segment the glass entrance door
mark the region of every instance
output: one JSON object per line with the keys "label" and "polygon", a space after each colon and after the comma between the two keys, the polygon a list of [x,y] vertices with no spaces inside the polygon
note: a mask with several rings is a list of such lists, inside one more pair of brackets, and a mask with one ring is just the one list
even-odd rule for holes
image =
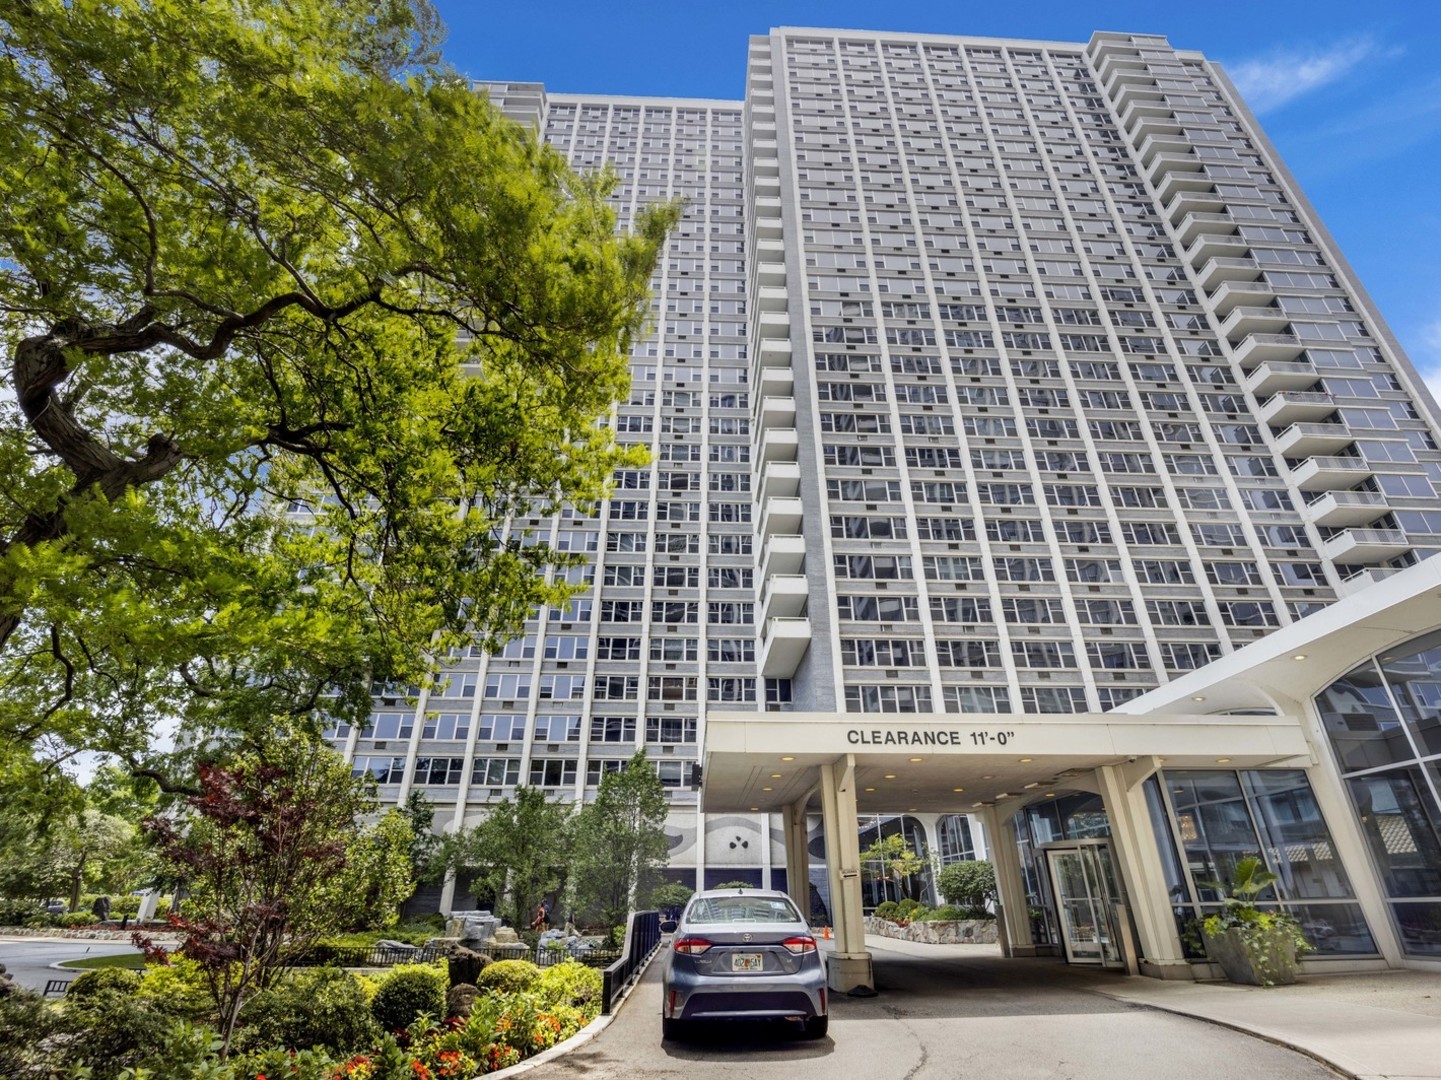
{"label": "glass entrance door", "polygon": [[1092,842],[1048,848],[1047,855],[1066,958],[1069,963],[1105,966],[1125,966],[1116,925],[1116,905],[1122,901],[1108,844]]}

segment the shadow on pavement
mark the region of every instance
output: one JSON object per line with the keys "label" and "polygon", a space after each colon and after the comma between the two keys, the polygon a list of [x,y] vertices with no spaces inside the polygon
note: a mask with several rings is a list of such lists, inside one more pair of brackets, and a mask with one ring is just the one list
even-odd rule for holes
{"label": "shadow on pavement", "polygon": [[693,1025],[677,1039],[666,1039],[661,1046],[668,1057],[684,1060],[710,1060],[728,1054],[743,1055],[747,1061],[781,1061],[825,1057],[836,1049],[831,1038],[808,1039],[798,1023],[782,1021],[729,1021]]}

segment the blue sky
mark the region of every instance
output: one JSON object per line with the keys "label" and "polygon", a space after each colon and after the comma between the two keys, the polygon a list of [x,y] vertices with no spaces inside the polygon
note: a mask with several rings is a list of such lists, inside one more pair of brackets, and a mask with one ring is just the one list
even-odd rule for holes
{"label": "blue sky", "polygon": [[445,58],[473,77],[542,81],[555,91],[731,98],[742,97],[747,36],[784,24],[1085,41],[1096,28],[1165,34],[1177,48],[1198,49],[1226,66],[1412,359],[1441,397],[1441,41],[1441,5],[1431,0],[1377,0],[1364,4],[1331,0],[1197,0],[1193,3],[1111,2],[1000,4],[919,0],[896,6],[837,0],[670,2],[631,0],[608,4],[556,0],[495,4],[464,0],[434,0],[451,30]]}

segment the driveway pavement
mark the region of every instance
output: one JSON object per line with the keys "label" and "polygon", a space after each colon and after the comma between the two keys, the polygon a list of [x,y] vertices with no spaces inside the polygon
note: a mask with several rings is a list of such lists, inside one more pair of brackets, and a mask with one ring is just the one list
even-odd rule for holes
{"label": "driveway pavement", "polygon": [[53,970],[50,966],[56,962],[88,956],[109,955],[138,952],[134,947],[124,943],[108,943],[73,940],[0,939],[0,961],[18,984],[40,992],[48,979],[72,979],[81,972]]}
{"label": "driveway pavement", "polygon": [[871,940],[879,996],[833,999],[829,1037],[809,1042],[783,1025],[721,1025],[686,1040],[662,1042],[659,1019],[662,956],[651,967],[611,1025],[576,1051],[530,1070],[526,1080],[617,1080],[674,1076],[692,1080],[922,1080],[1113,1080],[1125,1076],[1145,1080],[1334,1080],[1337,1074],[1308,1056],[1211,1024],[1102,995],[1067,977],[1065,966],[1054,960],[1004,961],[988,952],[970,959],[951,950],[936,955],[901,952]]}

